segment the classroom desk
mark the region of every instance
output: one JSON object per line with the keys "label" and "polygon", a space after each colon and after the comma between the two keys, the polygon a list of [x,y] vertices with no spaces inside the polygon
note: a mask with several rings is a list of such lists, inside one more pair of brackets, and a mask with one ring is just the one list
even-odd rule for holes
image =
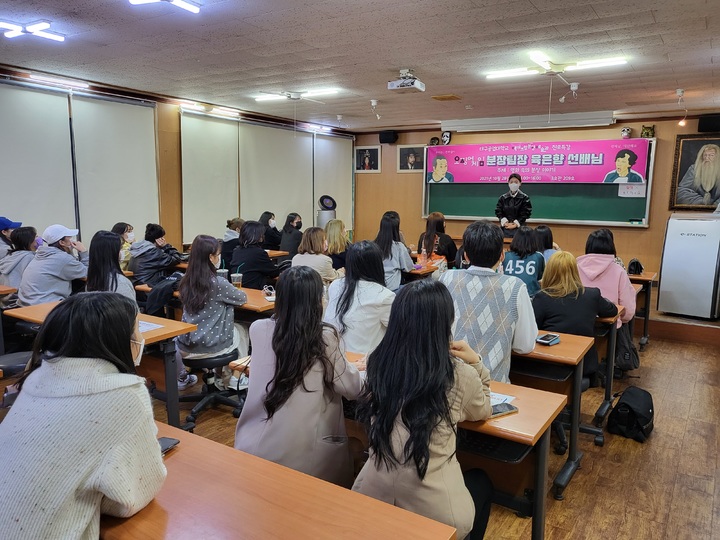
{"label": "classroom desk", "polygon": [[640,351],[643,352],[649,341],[649,326],[651,303],[651,296],[653,283],[657,278],[657,272],[645,271],[642,274],[628,275],[631,283],[641,285],[641,291],[645,293],[643,312],[641,314],[636,312],[636,316],[642,315],[644,319],[643,335],[640,340]]}
{"label": "classroom desk", "polygon": [[16,293],[18,289],[4,285],[0,285],[0,296],[3,296]]}
{"label": "classroom desk", "polygon": [[[268,255],[270,259],[275,259],[289,255],[289,252],[285,251],[275,250],[265,250]],[[178,270],[183,271],[187,270],[189,262],[180,262],[173,267]]]}
{"label": "classroom desk", "polygon": [[[166,395],[165,401],[169,424],[178,427],[180,426],[176,363],[174,337],[197,330],[197,326],[179,321],[151,316],[139,313],[138,317],[140,321],[161,325],[162,328],[150,330],[142,333],[146,345],[159,344],[163,355]],[[42,324],[49,313],[59,302],[50,302],[37,305],[6,310],[4,314],[8,316],[34,323]]]}
{"label": "classroom desk", "polygon": [[617,331],[617,321],[621,317],[625,310],[623,306],[617,305],[618,313],[614,317],[596,318],[596,328],[600,327],[602,328],[607,327],[608,331],[608,341],[606,361],[606,376],[604,399],[595,413],[594,422],[596,426],[601,427],[606,417],[612,408],[613,398],[612,388],[614,376],[614,365],[616,349]]}
{"label": "classroom desk", "polygon": [[[245,288],[239,288],[247,295],[247,302],[240,306],[235,306],[236,309],[250,311],[256,313],[260,313],[271,314],[274,310],[274,302],[270,302],[266,300],[265,296],[261,290]],[[146,284],[136,285],[134,290],[147,293],[151,292],[152,288]],[[175,291],[172,295],[176,298],[179,298],[179,292]]]}
{"label": "classroom desk", "polygon": [[425,278],[429,276],[434,272],[438,270],[438,268],[429,264],[425,266],[418,269],[414,269],[408,272],[403,272],[403,275],[407,276],[410,279],[420,279]]}
{"label": "classroom desk", "polygon": [[[573,371],[573,377],[571,389],[571,418],[568,457],[564,465],[554,478],[554,495],[556,499],[562,500],[564,491],[579,467],[583,454],[578,449],[578,437],[580,426],[583,362],[585,355],[595,343],[593,338],[562,333],[558,333],[560,337],[560,343],[552,346],[537,344],[532,352],[524,355],[512,353],[512,358],[521,358],[543,363],[569,366]],[[539,331],[539,336],[547,331]],[[531,373],[528,377],[534,377]],[[513,377],[513,382],[517,381]]]}
{"label": "classroom desk", "polygon": [[102,516],[100,538],[104,540],[215,539],[235,538],[240,539],[286,538],[315,540],[344,538],[349,540],[410,538],[420,540],[455,540],[457,535],[454,528],[274,463],[166,425],[158,423],[158,435],[180,439],[180,444],[166,455],[164,460],[168,473],[165,483],[153,501],[133,517],[125,518]]}

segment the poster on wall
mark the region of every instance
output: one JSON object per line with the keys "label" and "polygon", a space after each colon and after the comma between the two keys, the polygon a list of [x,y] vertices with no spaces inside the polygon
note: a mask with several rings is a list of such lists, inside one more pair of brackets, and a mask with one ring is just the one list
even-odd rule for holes
{"label": "poster on wall", "polygon": [[425,174],[427,183],[506,183],[510,174],[517,173],[522,176],[523,182],[538,183],[594,183],[617,184],[645,184],[648,167],[649,139],[619,139],[608,140],[496,143],[428,147]]}

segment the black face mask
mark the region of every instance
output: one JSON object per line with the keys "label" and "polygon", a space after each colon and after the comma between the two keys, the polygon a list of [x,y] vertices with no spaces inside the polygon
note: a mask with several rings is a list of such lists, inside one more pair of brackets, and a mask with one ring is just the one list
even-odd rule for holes
{"label": "black face mask", "polygon": [[298,221],[295,225],[295,228],[299,230],[302,228],[302,221]]}

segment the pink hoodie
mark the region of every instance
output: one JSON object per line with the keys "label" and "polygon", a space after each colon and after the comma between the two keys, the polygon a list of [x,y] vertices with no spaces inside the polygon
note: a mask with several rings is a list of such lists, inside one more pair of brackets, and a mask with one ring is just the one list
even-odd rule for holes
{"label": "pink hoodie", "polygon": [[636,294],[626,272],[619,264],[615,263],[613,255],[603,254],[587,254],[577,258],[578,267],[581,280],[585,287],[596,287],[600,289],[602,296],[614,303],[622,306],[626,309],[617,324],[626,323],[633,319],[636,308]]}

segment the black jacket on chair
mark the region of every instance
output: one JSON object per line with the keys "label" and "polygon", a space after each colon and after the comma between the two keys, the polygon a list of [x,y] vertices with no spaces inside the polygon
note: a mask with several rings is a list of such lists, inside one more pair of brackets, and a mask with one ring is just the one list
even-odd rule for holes
{"label": "black jacket on chair", "polygon": [[239,246],[234,250],[229,269],[231,274],[237,272],[243,274],[242,283],[243,288],[262,289],[268,282],[268,278],[279,276],[279,269],[271,260],[265,250],[257,244],[246,247]]}
{"label": "black jacket on chair", "polygon": [[144,241],[133,243],[130,249],[131,258],[127,269],[133,272],[131,279],[134,284],[146,284],[152,287],[172,273],[173,267],[183,260],[183,255],[170,244],[159,247],[153,243],[143,240]]}

